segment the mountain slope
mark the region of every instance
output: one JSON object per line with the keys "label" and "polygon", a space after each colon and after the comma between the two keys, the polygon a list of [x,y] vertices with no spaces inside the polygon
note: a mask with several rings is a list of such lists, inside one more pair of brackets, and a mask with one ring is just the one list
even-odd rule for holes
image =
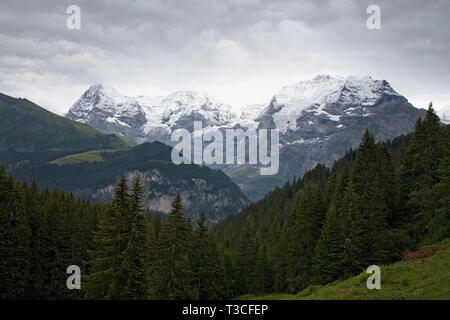
{"label": "mountain slope", "polygon": [[174,165],[171,160],[171,147],[158,142],[142,144],[127,150],[112,152],[104,152],[98,151],[79,154],[60,158],[45,162],[35,162],[25,163],[10,171],[17,179],[30,181],[34,178],[37,179],[39,187],[43,188],[48,186],[72,192],[77,196],[96,202],[107,202],[111,200],[114,188],[119,179],[124,175],[130,183],[138,176],[143,184],[144,197],[143,202],[145,208],[165,213],[169,212],[173,199],[177,193],[181,195],[186,214],[195,219],[202,210],[206,213],[209,223],[217,222],[229,214],[239,211],[249,202],[238,187],[223,172],[213,170],[204,166],[190,165]]}
{"label": "mountain slope", "polygon": [[[276,128],[280,130],[280,166],[278,174],[273,176],[261,177],[250,166],[232,167],[225,168],[225,172],[230,175],[251,200],[256,200],[261,198],[276,185],[281,185],[281,181],[290,180],[295,177],[299,177],[305,172],[319,163],[329,166],[336,160],[343,156],[348,149],[356,147],[359,143],[359,139],[367,128],[379,142],[413,131],[417,119],[425,114],[425,110],[415,108],[402,96],[397,93],[385,80],[374,80],[369,77],[349,77],[345,78],[326,76],[318,76],[312,80],[300,82],[291,86],[284,87],[281,91],[274,96],[269,105],[258,118],[260,128]],[[247,171],[251,174],[242,174]]]}
{"label": "mountain slope", "polygon": [[18,99],[0,93],[0,151],[17,152],[36,152],[51,151],[74,152],[85,150],[108,149],[120,150],[129,147],[125,141],[114,135],[108,135],[100,132],[86,125],[72,121],[54,114],[25,99]]}
{"label": "mountain slope", "polygon": [[[187,214],[195,218],[201,210],[207,213],[209,223],[220,221],[226,215],[240,210],[249,202],[240,190],[224,173],[196,165],[174,165],[171,160],[171,147],[159,142],[143,144],[131,149],[127,142],[113,134],[104,134],[86,125],[56,115],[40,107],[25,99],[18,99],[0,94],[0,163],[5,166],[7,173],[23,181],[31,182],[34,177],[38,180],[40,188],[50,187],[71,191],[77,196],[94,201],[110,201],[115,184],[122,176],[126,176],[130,181],[139,176],[144,185],[145,204],[146,208],[167,213],[177,192],[181,194]],[[131,112],[127,105],[126,112]]]}
{"label": "mountain slope", "polygon": [[381,290],[371,290],[367,289],[366,284],[367,279],[370,275],[363,271],[360,275],[343,280],[339,280],[324,286],[312,286],[304,290],[297,294],[276,294],[260,296],[252,295],[247,295],[239,297],[236,299],[264,300],[269,299],[292,300],[296,299],[307,300],[410,300],[450,300],[450,239],[447,239],[438,245],[444,248],[436,252],[433,256],[410,263],[400,262],[390,265],[380,266],[381,272]]}
{"label": "mountain slope", "polygon": [[318,163],[329,165],[335,160],[343,156],[348,149],[356,147],[365,129],[369,128],[377,140],[383,141],[412,131],[417,118],[425,114],[424,110],[414,108],[407,99],[398,93],[384,80],[375,80],[370,77],[334,77],[327,75],[320,75],[311,80],[304,81],[282,88],[266,106],[260,104],[237,108],[226,105],[204,93],[192,92],[177,92],[165,97],[124,97],[111,87],[100,85],[91,86],[69,110],[67,117],[90,125],[103,132],[114,133],[138,142],[153,141],[160,141],[171,144],[170,137],[172,130],[182,128],[192,131],[194,121],[202,121],[205,128],[223,131],[227,128],[279,129],[280,135],[280,168],[278,174],[271,176],[261,176],[259,167],[254,165],[224,165],[219,167],[236,182],[247,196],[254,201],[260,199],[275,186],[279,186],[287,180],[298,177]]}

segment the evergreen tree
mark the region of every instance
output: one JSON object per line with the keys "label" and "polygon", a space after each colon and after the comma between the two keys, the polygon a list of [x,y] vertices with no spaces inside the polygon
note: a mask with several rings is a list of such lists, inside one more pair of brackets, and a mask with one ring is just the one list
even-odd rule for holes
{"label": "evergreen tree", "polygon": [[122,254],[126,246],[126,239],[123,234],[126,234],[126,221],[127,208],[129,204],[129,196],[127,192],[128,188],[124,177],[119,182],[115,189],[112,205],[100,218],[98,229],[94,236],[95,250],[91,252],[92,258],[90,262],[91,272],[87,279],[87,287],[86,294],[89,299],[119,299],[124,281],[123,276],[120,271],[122,266]]}
{"label": "evergreen tree", "polygon": [[254,230],[252,221],[249,217],[246,221],[239,243],[239,245],[236,254],[236,273],[239,277],[236,282],[236,293],[239,294],[243,293],[248,292],[252,289],[253,283],[253,277],[255,272],[256,258],[256,240],[254,236]]}
{"label": "evergreen tree", "polygon": [[308,184],[302,192],[297,197],[291,216],[293,217],[288,222],[292,224],[288,230],[289,234],[288,261],[288,271],[287,278],[289,291],[296,292],[307,287],[311,284],[311,271],[312,261],[314,257],[314,251],[321,232],[323,222],[325,215],[326,207],[322,195],[322,190],[316,185]]}
{"label": "evergreen tree", "polygon": [[345,218],[348,213],[345,209],[345,193],[348,186],[348,182],[349,178],[348,169],[346,167],[336,180],[337,181],[329,208],[326,216],[326,220],[322,229],[321,234],[316,247],[314,260],[312,268],[313,282],[321,284],[333,281],[343,276],[344,264],[344,246],[347,236],[347,231],[344,227]]}
{"label": "evergreen tree", "polygon": [[0,171],[0,280],[0,299],[22,299],[26,297],[29,280],[30,268],[29,262],[31,255],[29,250],[30,246],[30,231],[22,196],[20,192],[19,185],[10,177],[8,178],[4,176],[5,171],[2,165]]}
{"label": "evergreen tree", "polygon": [[124,280],[123,286],[119,296],[123,299],[145,299],[147,294],[147,274],[146,270],[148,261],[148,248],[147,243],[148,239],[147,230],[145,223],[144,211],[142,207],[142,187],[139,178],[135,179],[129,201],[130,207],[127,222],[128,222],[126,238],[127,238],[127,244],[122,254],[120,272]]}
{"label": "evergreen tree", "polygon": [[155,298],[164,299],[190,299],[194,298],[194,289],[192,285],[192,273],[189,259],[191,251],[191,227],[189,222],[183,215],[182,211],[181,196],[177,194],[172,204],[172,208],[167,219],[160,232],[156,247],[151,279],[152,287],[151,291]]}
{"label": "evergreen tree", "polygon": [[223,293],[224,277],[225,277],[224,260],[215,238],[210,238],[208,234],[208,229],[205,224],[206,218],[203,211],[197,221],[197,225],[194,231],[193,242],[193,248],[191,262],[193,274],[194,284],[196,292],[196,298],[200,300],[213,299],[217,299],[221,297]]}
{"label": "evergreen tree", "polygon": [[439,177],[438,168],[442,157],[443,147],[443,132],[438,117],[435,113],[430,103],[425,119],[417,121],[416,128],[412,142],[405,155],[402,164],[400,176],[401,184],[401,208],[404,219],[403,223],[406,225],[411,235],[417,240],[424,237],[427,232],[426,228],[432,218],[436,208],[436,203],[433,198],[432,189],[435,184],[439,182]]}
{"label": "evergreen tree", "polygon": [[265,245],[261,245],[258,251],[256,264],[255,269],[256,269],[255,274],[254,288],[256,292],[262,293],[266,293],[270,292],[273,286],[273,275],[270,261],[267,249]]}
{"label": "evergreen tree", "polygon": [[444,131],[445,142],[443,155],[438,170],[439,178],[439,182],[434,185],[432,193],[433,193],[432,199],[434,199],[436,207],[436,211],[427,226],[427,234],[424,243],[435,243],[442,240],[442,239],[450,237],[450,126],[447,126],[445,133]]}

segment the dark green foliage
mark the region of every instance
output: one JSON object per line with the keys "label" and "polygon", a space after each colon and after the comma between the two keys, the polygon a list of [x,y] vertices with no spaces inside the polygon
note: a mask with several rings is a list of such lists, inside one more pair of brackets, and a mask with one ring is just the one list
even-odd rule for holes
{"label": "dark green foliage", "polygon": [[167,220],[164,224],[158,238],[154,254],[154,260],[152,264],[151,283],[152,287],[151,292],[154,297],[160,299],[191,299],[195,297],[194,288],[192,282],[192,272],[189,259],[192,249],[191,245],[192,235],[192,228],[189,221],[183,216],[182,209],[181,198],[178,193],[172,204],[172,208]]}
{"label": "dark green foliage", "polygon": [[95,250],[91,252],[92,258],[90,264],[92,269],[87,279],[88,284],[87,297],[93,299],[105,298],[110,299],[145,299],[147,295],[146,265],[148,261],[147,232],[143,210],[141,206],[142,188],[138,179],[134,183],[131,194],[129,194],[125,178],[122,178],[116,187],[111,208],[105,213],[100,221],[99,226],[94,238]]}
{"label": "dark green foliage", "polygon": [[[142,144],[126,150],[114,152],[102,152],[103,161],[89,163],[85,162],[62,165],[51,164],[51,156],[44,152],[43,158],[30,158],[28,153],[21,158],[11,159],[13,163],[10,172],[17,180],[30,182],[35,178],[39,188],[51,187],[73,192],[77,197],[81,197],[94,202],[111,202],[111,196],[100,198],[95,196],[98,190],[117,184],[117,176],[124,175],[131,171],[150,172],[157,173],[164,178],[164,183],[157,181],[147,183],[154,193],[171,194],[174,188],[180,192],[198,190],[196,183],[197,179],[205,180],[210,187],[207,192],[216,195],[222,193],[228,194],[231,199],[236,200],[220,208],[211,205],[211,201],[206,201],[204,195],[193,193],[189,200],[196,206],[185,210],[185,214],[196,218],[202,210],[207,216],[208,220],[215,220],[241,209],[248,201],[237,185],[221,171],[211,169],[205,166],[200,166],[193,164],[187,164],[175,165],[171,160],[171,147],[159,142]],[[0,162],[3,156],[0,152]],[[12,160],[18,160],[19,164]]]}
{"label": "dark green foliage", "polygon": [[48,189],[39,194],[35,183],[30,186],[26,184],[20,185],[11,178],[5,177],[3,167],[0,171],[0,252],[1,256],[0,267],[1,291],[2,299],[74,299],[82,296],[78,290],[73,291],[67,290],[66,283],[67,275],[66,270],[69,265],[82,265],[83,260],[87,257],[87,251],[92,245],[92,232],[96,226],[98,212],[103,210],[103,205],[92,206],[80,200],[76,200],[72,195],[57,191],[51,192]]}
{"label": "dark green foliage", "polygon": [[54,114],[25,99],[18,99],[0,94],[0,151],[18,152],[64,151],[69,152],[106,149],[122,149],[130,147],[125,141],[114,135],[108,135],[100,132],[88,126],[65,118]]}
{"label": "dark green foliage", "polygon": [[[235,216],[231,216],[213,228],[222,243],[229,251],[238,272],[234,272],[233,287],[234,293],[266,291],[297,291],[313,283],[323,284],[358,273],[372,264],[386,264],[400,259],[406,249],[413,249],[422,244],[434,243],[450,236],[450,228],[449,127],[442,127],[431,107],[424,120],[418,120],[415,132],[386,142],[376,144],[371,134],[366,131],[359,147],[348,152],[344,157],[334,163],[332,170],[319,166],[305,174],[303,179],[294,181],[276,189],[259,202],[252,204]],[[252,241],[257,243],[253,246],[267,250],[267,259],[247,251]],[[261,269],[269,269],[272,275],[267,279],[261,276]],[[271,289],[261,285],[261,277],[263,283],[271,283]],[[320,191],[312,192],[311,186],[317,187]]]}
{"label": "dark green foliage", "polygon": [[[252,204],[236,215],[231,216],[209,230],[206,225],[206,216],[201,214],[194,227],[183,214],[182,201],[178,193],[167,217],[145,212],[142,206],[142,187],[138,179],[129,190],[124,178],[117,184],[112,203],[94,205],[62,191],[38,190],[36,182],[21,184],[6,176],[4,168],[0,170],[0,294],[3,299],[220,299],[246,293],[259,293],[288,290],[296,292],[312,284],[323,284],[358,273],[372,264],[385,264],[400,259],[405,250],[436,242],[450,236],[450,129],[440,125],[431,107],[425,119],[417,122],[416,132],[379,145],[367,130],[359,147],[350,151],[330,169],[320,165],[305,174],[302,179],[290,182],[268,194],[263,200]],[[68,265],[82,266],[82,290],[67,290],[66,285]],[[121,158],[120,152],[110,156]]]}
{"label": "dark green foliage", "polygon": [[287,274],[288,290],[292,292],[296,292],[307,287],[311,284],[311,269],[314,256],[314,251],[321,232],[323,221],[325,216],[326,206],[322,194],[322,189],[318,186],[308,184],[301,193],[299,193],[294,204],[294,207],[287,221],[288,225],[287,229],[289,242],[288,249],[288,270]]}
{"label": "dark green foliage", "polygon": [[312,266],[313,283],[327,283],[337,279],[342,276],[344,265],[344,247],[347,236],[347,229],[345,227],[347,212],[344,200],[349,178],[348,170],[346,167],[339,176],[332,199],[332,201],[328,209],[325,222],[315,250],[314,262]]}
{"label": "dark green foliage", "polygon": [[251,291],[253,288],[253,280],[256,269],[256,265],[257,251],[256,241],[254,233],[254,229],[252,221],[249,216],[246,222],[239,243],[236,254],[236,272],[239,276],[239,280],[236,284],[236,289],[238,293],[243,293]]}
{"label": "dark green foliage", "polygon": [[200,300],[213,299],[218,299],[224,296],[222,291],[224,286],[225,278],[225,270],[223,253],[215,238],[209,236],[208,229],[205,225],[206,218],[203,212],[197,222],[197,225],[194,231],[191,261],[193,276],[196,299]]}
{"label": "dark green foliage", "polygon": [[439,182],[439,174],[438,169],[443,157],[444,141],[444,137],[448,138],[440,124],[439,120],[430,104],[428,111],[424,120],[420,119],[417,121],[416,130],[411,145],[406,153],[402,163],[400,174],[401,210],[404,218],[404,222],[408,224],[409,232],[414,239],[418,240],[426,236],[427,232],[427,226],[433,218],[437,202],[433,195],[433,186]]}
{"label": "dark green foliage", "polygon": [[4,177],[4,169],[2,165],[0,169],[0,280],[0,299],[22,298],[26,298],[30,269],[29,261],[31,252],[29,251],[31,240],[30,227],[24,204],[24,200],[20,191],[20,186],[10,178]]}

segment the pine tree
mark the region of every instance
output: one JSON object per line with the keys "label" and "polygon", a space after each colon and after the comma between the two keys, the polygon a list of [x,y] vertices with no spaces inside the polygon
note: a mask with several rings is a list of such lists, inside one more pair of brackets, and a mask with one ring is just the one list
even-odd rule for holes
{"label": "pine tree", "polygon": [[217,299],[221,297],[223,293],[223,284],[225,275],[224,262],[223,258],[215,238],[210,238],[208,234],[208,229],[205,224],[206,218],[203,211],[197,221],[197,225],[194,231],[193,242],[193,249],[191,259],[191,264],[193,273],[194,285],[196,293],[196,298],[200,300],[213,299]]}
{"label": "pine tree", "polygon": [[125,178],[122,178],[116,187],[112,204],[100,218],[98,229],[94,236],[95,250],[91,252],[92,258],[90,262],[91,272],[87,279],[86,297],[90,299],[116,299],[120,296],[120,292],[122,288],[123,279],[120,273],[122,258],[122,253],[125,248],[124,237],[126,209],[129,203],[128,189]]}
{"label": "pine tree", "polygon": [[[358,272],[363,268],[375,263],[379,264],[387,259],[383,250],[383,245],[384,239],[380,236],[385,234],[387,227],[388,197],[392,196],[380,191],[384,184],[382,171],[386,169],[382,164],[387,160],[380,156],[380,148],[375,144],[373,136],[366,130],[361,143],[358,149],[356,161],[352,169],[349,185],[347,189],[346,202],[347,217],[343,219],[347,222],[346,230],[349,234],[346,238],[344,257],[350,273]],[[378,159],[383,158],[383,161]]]}
{"label": "pine tree", "polygon": [[444,133],[445,142],[443,155],[438,170],[439,178],[439,182],[433,186],[432,197],[435,201],[436,207],[436,211],[427,226],[427,234],[424,243],[435,243],[445,238],[450,237],[450,129],[449,125]]}
{"label": "pine tree", "polygon": [[238,276],[236,283],[236,293],[240,294],[249,292],[252,288],[253,284],[253,277],[255,270],[257,249],[256,244],[256,240],[254,236],[254,229],[253,225],[252,220],[248,217],[241,235],[235,259],[236,263],[236,273]]}
{"label": "pine tree", "polygon": [[30,231],[23,200],[19,185],[10,177],[8,178],[4,176],[5,171],[2,165],[0,168],[0,280],[0,299],[21,299],[26,298],[28,282],[29,284],[30,267],[29,263],[31,255],[29,250],[30,246]]}
{"label": "pine tree", "polygon": [[273,284],[273,275],[271,265],[266,246],[263,243],[258,250],[256,264],[255,269],[255,277],[254,286],[255,292],[263,293],[267,293],[271,291]]}
{"label": "pine tree", "polygon": [[345,194],[348,184],[349,177],[348,169],[344,168],[343,172],[335,179],[337,180],[330,206],[329,206],[324,225],[315,250],[315,255],[312,268],[313,280],[314,283],[323,284],[333,281],[343,276],[344,262],[344,246],[347,235],[347,231],[344,227],[344,220],[347,214],[345,207]]}
{"label": "pine tree", "polygon": [[314,256],[314,251],[320,236],[326,209],[324,201],[322,197],[322,190],[316,185],[308,184],[304,189],[297,197],[293,210],[291,214],[292,217],[290,221],[292,224],[288,230],[290,234],[289,238],[288,257],[288,290],[292,292],[296,292],[307,287],[311,284],[311,267]]}
{"label": "pine tree", "polygon": [[404,219],[404,223],[412,236],[416,241],[424,237],[427,232],[426,228],[432,218],[436,208],[436,203],[433,198],[432,189],[435,184],[439,182],[439,176],[438,169],[443,150],[443,133],[438,116],[434,113],[431,102],[424,120],[419,119],[417,122],[413,140],[404,157],[402,164],[400,176],[401,180],[401,208]]}
{"label": "pine tree", "polygon": [[128,216],[128,223],[126,236],[127,240],[127,244],[121,256],[121,265],[120,272],[124,280],[123,286],[120,295],[120,299],[145,299],[147,294],[147,274],[146,270],[148,259],[148,248],[147,244],[148,238],[145,222],[144,211],[142,207],[142,187],[139,178],[136,178],[132,190],[129,201],[130,206]]}
{"label": "pine tree", "polygon": [[189,258],[191,250],[191,227],[188,221],[183,215],[182,211],[181,196],[177,194],[172,204],[172,208],[170,212],[167,220],[164,224],[160,233],[155,252],[155,258],[152,269],[151,281],[152,285],[152,295],[160,299],[192,299],[194,296],[194,289],[192,285],[192,273]]}

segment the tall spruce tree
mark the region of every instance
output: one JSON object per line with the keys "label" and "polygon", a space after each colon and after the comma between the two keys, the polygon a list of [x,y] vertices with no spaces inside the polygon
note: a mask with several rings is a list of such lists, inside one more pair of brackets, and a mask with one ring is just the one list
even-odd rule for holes
{"label": "tall spruce tree", "polygon": [[[348,228],[349,235],[346,239],[346,246],[347,264],[351,273],[358,272],[363,268],[375,263],[385,262],[386,258],[383,250],[383,239],[379,236],[385,234],[387,229],[388,199],[391,195],[381,191],[381,187],[385,184],[383,171],[390,162],[380,155],[380,149],[375,143],[373,136],[366,130],[361,143],[358,149],[356,161],[352,169],[349,186],[347,189],[346,204]],[[383,161],[378,159],[383,158]]]}
{"label": "tall spruce tree", "polygon": [[295,292],[305,288],[311,284],[311,269],[315,248],[320,235],[325,214],[326,208],[320,187],[309,183],[298,195],[291,213],[292,218],[290,220],[291,225],[288,229],[289,234],[288,261],[288,269],[287,278],[289,291]]}
{"label": "tall spruce tree", "polygon": [[349,171],[346,166],[340,175],[334,179],[338,180],[335,185],[334,191],[323,228],[316,246],[314,259],[312,267],[313,283],[323,284],[333,281],[343,276],[344,252],[344,246],[347,235],[347,231],[344,226],[344,223],[347,213],[345,209],[345,193],[348,185],[349,175]]}
{"label": "tall spruce tree", "polygon": [[241,235],[235,258],[236,272],[238,276],[236,283],[236,293],[240,294],[248,292],[253,289],[253,282],[255,270],[257,253],[257,249],[253,223],[250,217],[248,217],[245,223],[243,231]]}
{"label": "tall spruce tree", "polygon": [[147,279],[148,247],[147,245],[148,241],[147,229],[145,223],[144,211],[142,207],[142,187],[139,178],[136,178],[133,185],[129,201],[129,211],[127,217],[127,230],[126,237],[127,243],[122,255],[120,272],[124,280],[120,296],[121,299],[145,299],[147,296]]}
{"label": "tall spruce tree", "polygon": [[30,250],[30,230],[22,196],[20,192],[20,187],[11,177],[7,178],[3,166],[1,166],[0,171],[0,280],[0,299],[26,299],[27,287],[29,283],[30,267],[29,263],[31,255]]}
{"label": "tall spruce tree", "polygon": [[191,263],[196,294],[196,298],[200,300],[213,299],[218,299],[223,296],[223,290],[225,278],[224,259],[221,251],[215,238],[209,236],[208,229],[205,224],[206,220],[206,215],[202,212],[197,222],[197,225],[194,231],[192,252],[191,259]]}
{"label": "tall spruce tree", "polygon": [[439,177],[438,168],[442,157],[443,147],[443,131],[438,117],[435,113],[431,102],[424,120],[419,119],[416,124],[416,128],[412,142],[405,155],[402,164],[400,176],[401,180],[401,208],[404,219],[404,223],[408,229],[412,237],[417,241],[425,236],[427,232],[427,225],[433,217],[436,207],[436,203],[433,199],[432,189],[435,184],[439,182]]}
{"label": "tall spruce tree", "polygon": [[145,224],[145,218],[142,206],[142,187],[138,178],[134,182],[131,194],[129,194],[126,179],[122,178],[116,187],[111,207],[101,217],[98,229],[94,237],[96,247],[92,253],[91,272],[88,277],[87,297],[95,299],[145,299],[147,295],[147,285],[148,241],[147,228]]}
{"label": "tall spruce tree", "polygon": [[189,222],[183,215],[182,211],[181,196],[177,194],[172,204],[172,208],[160,232],[156,247],[154,260],[152,268],[151,281],[152,288],[151,293],[155,298],[164,299],[191,299],[195,297],[194,288],[192,284],[192,272],[190,267],[191,241],[191,227]]}

